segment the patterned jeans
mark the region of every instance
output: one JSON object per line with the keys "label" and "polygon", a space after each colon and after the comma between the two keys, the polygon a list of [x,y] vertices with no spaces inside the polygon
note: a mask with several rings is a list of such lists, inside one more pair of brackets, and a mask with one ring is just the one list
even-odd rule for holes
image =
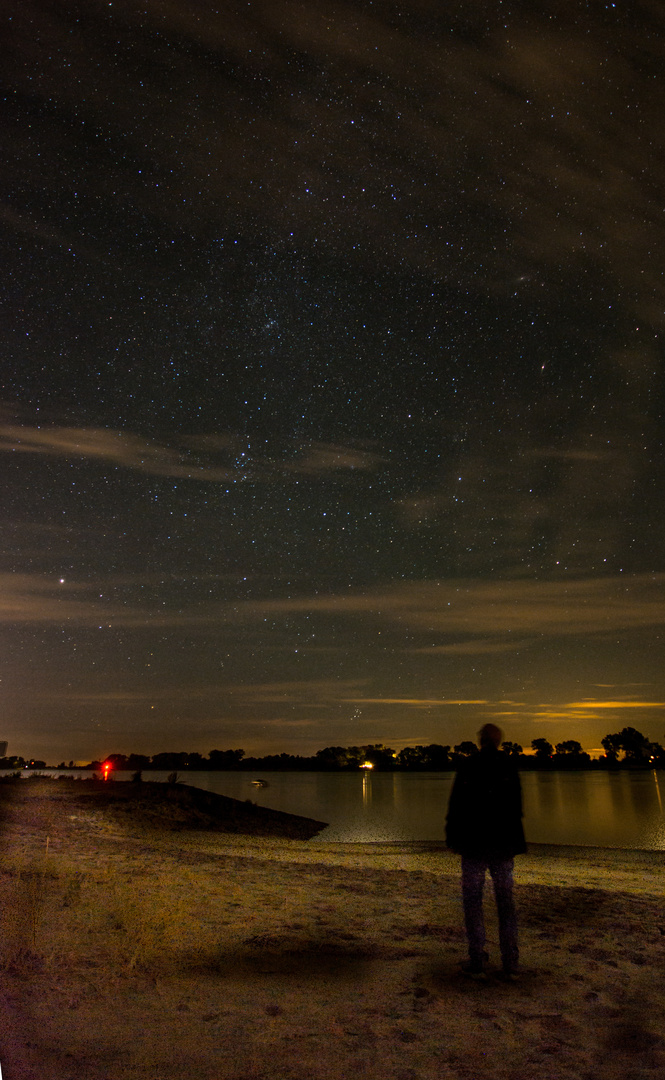
{"label": "patterned jeans", "polygon": [[488,868],[492,879],[498,912],[500,949],[504,970],[515,970],[518,965],[517,922],[513,896],[513,859],[486,859],[462,856],[462,895],[470,958],[472,962],[481,962],[485,943],[485,931],[483,915],[483,894],[486,872]]}

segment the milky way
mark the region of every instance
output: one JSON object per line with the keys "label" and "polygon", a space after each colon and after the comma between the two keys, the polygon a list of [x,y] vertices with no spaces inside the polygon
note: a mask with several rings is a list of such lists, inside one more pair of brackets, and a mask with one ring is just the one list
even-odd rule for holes
{"label": "milky way", "polygon": [[14,753],[53,759],[220,748],[309,753],[330,744],[459,742],[491,718],[514,740],[577,738],[592,749],[604,734],[629,724],[663,740],[665,584],[663,417],[664,237],[662,15],[652,5],[480,4],[362,2],[207,4],[180,0],[60,5],[23,0],[9,6],[2,142],[0,333],[2,736]]}

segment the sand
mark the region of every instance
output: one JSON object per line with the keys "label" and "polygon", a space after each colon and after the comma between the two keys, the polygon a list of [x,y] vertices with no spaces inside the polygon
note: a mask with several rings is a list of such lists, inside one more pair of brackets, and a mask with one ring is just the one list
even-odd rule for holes
{"label": "sand", "polygon": [[665,1077],[665,965],[664,856],[659,853],[537,846],[515,863],[524,975],[518,984],[504,984],[494,975],[499,957],[491,888],[487,904],[490,965],[488,982],[478,983],[461,976],[458,964],[465,954],[457,857],[431,844],[353,845],[162,828],[81,805],[35,786],[18,807],[5,806],[0,869],[0,1062],[3,1080],[321,1080],[359,1076],[379,1080],[483,1080],[642,1080]]}

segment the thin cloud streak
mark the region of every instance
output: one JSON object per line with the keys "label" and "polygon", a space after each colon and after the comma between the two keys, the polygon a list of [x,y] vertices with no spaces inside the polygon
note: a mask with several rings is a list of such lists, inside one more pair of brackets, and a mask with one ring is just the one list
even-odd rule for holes
{"label": "thin cloud streak", "polygon": [[36,701],[54,701],[76,704],[135,704],[176,701],[180,704],[189,701],[220,700],[228,694],[227,688],[221,685],[202,687],[177,685],[145,690],[75,691],[51,689],[35,692],[31,695]]}
{"label": "thin cloud streak", "polygon": [[[304,445],[293,457],[277,460],[249,453],[231,436],[210,435],[184,441],[181,448],[168,447],[134,434],[104,429],[49,426],[37,427],[5,423],[0,425],[0,452],[39,454],[98,461],[152,475],[217,483],[258,482],[274,482],[295,476],[323,477],[375,470],[385,460],[377,453],[344,445],[313,442]],[[233,458],[233,462],[225,463],[210,461],[214,454]]]}
{"label": "thin cloud streak", "polygon": [[441,698],[431,699],[376,697],[349,697],[340,699],[344,702],[360,705],[365,704],[394,705],[406,705],[418,707],[437,707],[454,705],[459,706],[485,706],[491,703],[484,699],[451,699]]}
{"label": "thin cloud streak", "polygon": [[[78,584],[74,587],[59,583],[57,577],[49,580],[40,575],[0,573],[0,623],[12,625],[23,624],[53,624],[71,627],[128,628],[145,628],[203,626],[220,620],[218,610],[204,614],[162,613],[148,607],[113,602],[98,598],[99,584]],[[85,594],[96,592],[96,598],[75,599],[72,595],[73,591]]]}
{"label": "thin cloud streak", "polygon": [[467,655],[471,656],[487,654],[506,653],[528,648],[533,643],[533,639],[520,639],[512,641],[500,641],[482,640],[460,641],[442,645],[405,649],[407,653],[415,655]]}
{"label": "thin cloud streak", "polygon": [[591,707],[595,709],[660,709],[665,708],[665,702],[661,701],[622,701],[613,700],[609,701],[585,700],[587,701],[569,703],[566,707],[571,710],[586,709]]}
{"label": "thin cloud streak", "polygon": [[[533,707],[526,703],[511,711],[494,710],[493,715],[497,718],[502,716],[515,721],[525,720],[536,723],[576,724],[574,723],[601,721],[611,726],[613,721],[617,726],[626,726],[626,719],[621,714],[623,710],[632,709],[642,710],[646,713],[651,710],[662,710],[665,706],[665,702],[653,701],[625,701],[590,699],[584,702],[560,703],[542,703]],[[613,712],[616,716],[612,717]]]}
{"label": "thin cloud streak", "polygon": [[308,680],[260,684],[248,683],[231,686],[226,689],[226,694],[233,703],[248,706],[264,704],[290,704],[310,708],[321,708],[337,702],[355,701],[355,698],[340,698],[341,693],[347,693],[365,684],[366,680]]}
{"label": "thin cloud streak", "polygon": [[[0,574],[0,623],[66,623],[80,626],[109,624],[127,627],[187,627],[251,623],[295,615],[365,620],[395,632],[426,635],[433,642],[416,650],[435,656],[446,651],[468,654],[506,651],[529,646],[522,636],[515,644],[510,634],[549,637],[593,636],[646,629],[665,625],[665,574],[636,575],[632,577],[537,582],[524,580],[488,582],[470,580],[409,582],[362,592],[258,601],[218,602],[203,606],[179,607],[178,611],[155,610],[154,606],[99,600],[100,584],[60,584],[58,579],[28,574]],[[396,641],[394,647],[407,653],[417,649]],[[462,641],[440,641],[441,637],[461,637]],[[474,650],[473,634],[479,637]],[[326,641],[317,640],[317,649]]]}
{"label": "thin cloud streak", "polygon": [[[469,648],[468,635],[482,635],[481,651],[487,648],[488,641],[511,633],[555,636],[592,635],[665,625],[665,573],[621,577],[547,581],[513,580],[493,582],[468,580],[411,582],[357,593],[292,598],[237,605],[240,620],[298,613],[356,617],[365,615],[372,620],[430,634],[465,635],[464,649]],[[432,652],[440,647],[442,642],[432,641]]]}

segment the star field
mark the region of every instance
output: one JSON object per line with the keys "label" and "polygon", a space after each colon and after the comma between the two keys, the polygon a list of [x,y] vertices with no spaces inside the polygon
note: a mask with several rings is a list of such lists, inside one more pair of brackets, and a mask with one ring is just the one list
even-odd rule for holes
{"label": "star field", "polygon": [[12,754],[87,761],[111,753],[244,747],[248,753],[311,752],[330,744],[459,742],[493,719],[516,741],[579,739],[587,749],[628,722],[662,741],[665,568],[662,336],[665,322],[662,61],[663,18],[650,5],[481,4],[356,0],[255,2],[222,6],[129,0],[68,5],[28,0],[8,8],[0,208],[0,438],[3,514],[0,545],[3,729]]}

